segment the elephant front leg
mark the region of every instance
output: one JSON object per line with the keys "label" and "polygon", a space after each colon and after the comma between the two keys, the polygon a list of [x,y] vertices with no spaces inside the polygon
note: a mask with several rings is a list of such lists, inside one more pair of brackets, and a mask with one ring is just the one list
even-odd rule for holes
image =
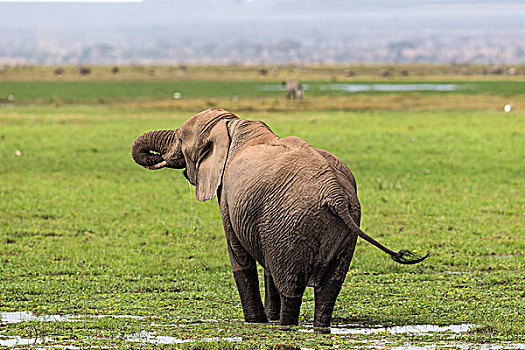
{"label": "elephant front leg", "polygon": [[245,322],[254,322],[261,323],[268,322],[262,302],[260,293],[256,262],[249,254],[237,239],[234,234],[228,235],[227,233],[228,250],[233,273],[240,297],[244,315]]}
{"label": "elephant front leg", "polygon": [[259,289],[259,282],[256,268],[251,269],[239,270],[233,272],[235,281],[238,289],[244,314],[245,322],[250,322],[263,323],[268,322],[263,305],[261,301],[261,297]]}
{"label": "elephant front leg", "polygon": [[265,270],[264,276],[265,280],[265,301],[264,305],[265,311],[267,316],[270,321],[278,321],[280,318],[280,314],[281,302],[279,293],[276,287],[272,277],[268,270]]}
{"label": "elephant front leg", "polygon": [[254,258],[248,253],[236,236],[231,225],[226,205],[220,189],[219,195],[221,206],[221,212],[223,219],[223,224],[226,236],[229,256],[234,277],[238,290],[244,314],[245,322],[254,322],[263,323],[268,322],[261,299],[256,263]]}

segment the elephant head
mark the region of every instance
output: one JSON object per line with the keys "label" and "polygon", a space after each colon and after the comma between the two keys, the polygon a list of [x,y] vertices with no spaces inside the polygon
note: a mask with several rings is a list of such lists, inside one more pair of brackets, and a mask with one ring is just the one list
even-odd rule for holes
{"label": "elephant head", "polygon": [[179,169],[186,168],[184,174],[190,183],[196,186],[196,192],[199,202],[214,198],[220,184],[229,149],[230,139],[227,124],[229,120],[239,118],[223,109],[212,108],[197,114],[185,122],[178,130],[162,130],[149,132],[141,135],[134,141],[132,148],[132,156],[136,163],[150,170],[156,170],[165,167]]}

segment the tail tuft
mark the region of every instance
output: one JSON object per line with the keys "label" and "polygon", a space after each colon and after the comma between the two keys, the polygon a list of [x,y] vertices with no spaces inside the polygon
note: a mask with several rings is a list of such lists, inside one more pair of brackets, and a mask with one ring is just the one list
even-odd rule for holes
{"label": "tail tuft", "polygon": [[392,256],[392,259],[397,262],[403,264],[415,264],[420,262],[426,259],[429,255],[429,253],[423,256],[419,256],[407,250],[400,250],[397,254]]}

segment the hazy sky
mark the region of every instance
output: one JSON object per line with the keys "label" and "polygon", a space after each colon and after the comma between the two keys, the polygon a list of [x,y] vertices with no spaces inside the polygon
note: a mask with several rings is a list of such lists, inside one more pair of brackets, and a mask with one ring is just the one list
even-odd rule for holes
{"label": "hazy sky", "polygon": [[443,0],[424,1],[420,0],[234,0],[147,0],[140,2],[111,3],[61,2],[26,2],[18,0],[0,0],[0,27],[13,27],[22,28],[35,26],[80,27],[111,26],[176,25],[182,23],[203,21],[213,23],[230,23],[273,20],[287,20],[308,21],[318,19],[369,17],[391,19],[410,20],[416,23],[418,19],[430,17],[438,18],[446,22],[452,20],[476,18],[478,23],[486,21],[490,24],[512,22],[525,19],[525,1]]}
{"label": "hazy sky", "polygon": [[493,50],[492,54],[485,52],[487,60],[507,59],[506,47],[516,51],[525,50],[525,0],[509,1],[479,0],[248,0],[153,0],[118,2],[57,1],[53,2],[10,0],[0,0],[0,34],[5,33],[8,39],[0,43],[0,52],[6,61],[16,55],[47,62],[49,58],[38,58],[39,55],[56,55],[62,57],[69,55],[58,51],[73,48],[76,52],[101,44],[115,48],[130,47],[129,43],[136,43],[132,50],[135,54],[177,45],[187,47],[191,46],[220,45],[226,53],[234,46],[250,49],[250,45],[267,45],[284,41],[294,41],[314,52],[326,50],[327,46],[323,44],[330,40],[330,49],[345,53],[347,43],[363,50],[378,50],[378,57],[384,57],[380,51],[389,50],[389,45],[409,40],[421,47],[430,45],[439,52],[441,46],[455,52],[458,46],[471,52]]}

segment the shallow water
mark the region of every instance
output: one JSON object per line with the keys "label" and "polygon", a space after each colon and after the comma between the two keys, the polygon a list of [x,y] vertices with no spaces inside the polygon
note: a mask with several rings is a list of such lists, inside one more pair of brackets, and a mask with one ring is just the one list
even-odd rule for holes
{"label": "shallow water", "polygon": [[133,342],[151,343],[160,344],[179,344],[192,341],[190,340],[185,340],[178,338],[167,336],[158,336],[153,332],[141,332],[137,334],[131,335],[126,337],[126,341]]}
{"label": "shallow water", "polygon": [[[314,88],[324,91],[343,91],[352,93],[376,91],[383,92],[399,92],[422,91],[454,91],[464,87],[463,85],[453,84],[326,84]],[[258,86],[258,90],[263,91],[285,91],[285,88],[279,84],[267,84]],[[303,90],[306,91],[313,89],[308,85],[303,83]]]}
{"label": "shallow water", "polygon": [[30,312],[24,311],[19,312],[0,312],[0,323],[17,323],[33,321],[42,322],[77,322],[84,318],[103,318],[107,317],[114,318],[122,318],[139,319],[156,318],[154,317],[145,316],[123,315],[38,315],[38,316]]}
{"label": "shallow water", "polygon": [[330,328],[330,334],[376,334],[380,333],[397,334],[420,333],[434,333],[441,332],[464,333],[477,326],[472,324],[462,324],[460,325],[439,326],[435,325],[412,325],[388,327],[363,327],[360,325],[343,325],[335,326]]}
{"label": "shallow water", "polygon": [[4,339],[0,338],[0,346],[10,347],[21,346],[27,346],[41,344],[45,342],[49,342],[54,340],[53,339],[48,337],[42,338],[24,338],[16,336],[9,336]]}
{"label": "shallow water", "polygon": [[[279,84],[266,84],[264,85],[260,85],[258,88],[258,90],[263,91],[285,91],[286,89],[283,85]],[[303,91],[306,91],[310,89],[310,86],[307,84],[302,84]]]}
{"label": "shallow water", "polygon": [[132,342],[136,342],[158,344],[179,344],[188,342],[192,342],[198,340],[209,342],[227,341],[230,342],[238,342],[242,341],[242,337],[216,337],[196,339],[182,339],[174,337],[168,336],[160,336],[153,332],[141,332],[138,334],[126,337],[126,340]]}
{"label": "shallow water", "polygon": [[[329,329],[331,334],[337,335],[360,334],[364,335],[373,334],[429,334],[443,332],[458,333],[465,333],[477,327],[473,324],[466,324],[442,326],[434,325],[413,325],[388,327],[378,326],[365,326],[361,324],[335,324]],[[15,323],[35,321],[40,322],[77,322],[83,319],[96,319],[108,317],[114,318],[147,319],[153,321],[160,318],[155,316],[113,315],[38,315],[25,311],[19,312],[0,312],[0,323]],[[430,345],[415,345],[407,344],[401,347],[388,346],[389,349],[398,350],[429,350],[445,348],[470,350],[471,349],[496,350],[505,349],[525,349],[525,343],[519,343],[479,344],[455,342],[441,342]],[[238,342],[244,341],[242,337],[220,337],[185,339],[162,335],[158,335],[154,332],[144,332],[126,336],[125,341],[154,344],[178,344],[196,341],[219,342],[219,341]],[[0,341],[0,346],[8,347],[27,346],[32,346],[43,349],[54,343],[54,339],[50,337],[24,338],[16,336],[1,336]],[[312,325],[307,325],[299,329],[299,332],[314,332],[315,330]],[[369,347],[373,348],[377,346],[384,347],[388,345],[376,343],[372,341]],[[220,320],[202,319],[201,322],[221,322]],[[74,345],[56,346],[71,349],[77,349]]]}
{"label": "shallow water", "polygon": [[343,91],[355,93],[356,92],[377,91],[390,92],[423,91],[454,91],[461,87],[455,84],[330,84],[328,85],[321,85],[320,89],[322,90]]}
{"label": "shallow water", "polygon": [[[468,324],[441,326],[435,325],[410,325],[402,326],[384,327],[379,325],[377,326],[370,326],[366,327],[360,324],[336,324],[329,328],[329,333],[327,328],[326,333],[343,335],[348,334],[361,334],[365,335],[370,334],[377,334],[381,333],[390,334],[426,333],[450,332],[455,333],[466,333],[477,326],[473,324]],[[315,329],[309,324],[307,327],[299,330],[301,332],[306,332],[323,331],[323,329]]]}
{"label": "shallow water", "polygon": [[426,345],[408,345],[389,347],[389,350],[430,350],[447,348],[465,350],[486,350],[521,349],[525,349],[525,344],[519,343],[510,343],[490,344],[468,343],[460,344],[462,343],[436,343],[438,344]]}
{"label": "shallow water", "polygon": [[18,323],[31,321],[50,322],[73,322],[78,321],[79,316],[67,315],[46,315],[38,316],[26,311],[20,312],[6,312],[0,313],[0,323]]}

